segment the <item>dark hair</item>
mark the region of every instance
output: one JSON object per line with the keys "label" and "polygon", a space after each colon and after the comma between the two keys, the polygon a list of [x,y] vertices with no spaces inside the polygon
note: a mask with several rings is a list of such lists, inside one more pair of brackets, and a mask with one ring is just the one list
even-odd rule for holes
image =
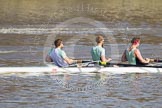
{"label": "dark hair", "polygon": [[132,44],[137,44],[140,40],[140,38],[138,37],[134,37],[131,41]]}
{"label": "dark hair", "polygon": [[54,42],[54,44],[56,48],[60,46],[62,42],[62,39],[56,39]]}

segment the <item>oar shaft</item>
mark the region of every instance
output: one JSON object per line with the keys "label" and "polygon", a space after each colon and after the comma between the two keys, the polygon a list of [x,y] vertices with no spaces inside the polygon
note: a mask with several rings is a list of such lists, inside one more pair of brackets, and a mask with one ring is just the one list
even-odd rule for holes
{"label": "oar shaft", "polygon": [[111,65],[115,65],[125,67],[147,67],[158,68],[162,68],[162,66],[158,66],[144,65],[134,65],[130,64],[116,63],[109,63],[105,66],[107,67],[108,66],[109,67]]}
{"label": "oar shaft", "polygon": [[154,62],[162,62],[162,59],[154,59]]}
{"label": "oar shaft", "polygon": [[83,60],[82,63],[86,63],[93,62],[91,60]]}

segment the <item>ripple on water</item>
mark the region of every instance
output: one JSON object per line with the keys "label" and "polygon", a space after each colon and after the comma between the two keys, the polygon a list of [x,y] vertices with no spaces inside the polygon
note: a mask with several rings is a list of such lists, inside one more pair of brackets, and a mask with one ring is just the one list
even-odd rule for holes
{"label": "ripple on water", "polygon": [[[92,76],[80,75],[71,75],[67,76],[67,75],[52,76],[48,75],[32,76],[5,76],[1,76],[0,81],[0,97],[1,103],[0,101],[1,106],[6,107],[37,107],[51,107],[55,106],[58,107],[62,106],[67,107],[86,107],[84,106],[91,107],[108,107],[106,106],[113,107],[147,107],[154,107],[154,105],[157,107],[161,106],[162,94],[162,79],[161,81],[162,75],[160,74],[136,74],[114,75],[109,75],[97,74]],[[63,83],[67,83],[76,89],[71,89],[67,88],[59,83],[58,80],[65,82]],[[86,89],[87,86],[92,88],[90,89]]]}

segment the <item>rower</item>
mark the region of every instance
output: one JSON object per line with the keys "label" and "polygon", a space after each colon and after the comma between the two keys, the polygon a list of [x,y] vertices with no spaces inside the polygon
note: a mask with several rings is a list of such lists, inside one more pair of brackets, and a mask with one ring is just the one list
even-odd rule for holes
{"label": "rower", "polygon": [[61,49],[64,47],[63,42],[61,39],[56,39],[54,42],[55,48],[52,49],[49,53],[46,58],[46,62],[47,61],[53,62],[56,66],[63,67],[67,67],[71,64],[76,63],[80,63],[83,61],[79,60],[74,60],[68,57],[64,51]]}
{"label": "rower", "polygon": [[150,59],[148,58],[144,59],[141,54],[139,49],[138,48],[140,44],[140,38],[136,37],[132,39],[131,42],[131,46],[125,50],[122,56],[121,61],[123,62],[127,61],[130,63],[128,64],[135,65],[145,65],[149,63],[150,61]]}
{"label": "rower", "polygon": [[109,58],[106,58],[105,55],[105,49],[103,48],[104,40],[103,36],[100,35],[96,37],[97,46],[92,47],[91,51],[91,55],[94,62],[95,61],[106,62],[106,63],[111,61],[113,59]]}

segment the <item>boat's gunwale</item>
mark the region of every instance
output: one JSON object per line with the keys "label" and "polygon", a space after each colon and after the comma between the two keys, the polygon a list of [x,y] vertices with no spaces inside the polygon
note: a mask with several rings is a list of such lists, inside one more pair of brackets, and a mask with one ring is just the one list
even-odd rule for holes
{"label": "boat's gunwale", "polygon": [[108,73],[115,73],[119,74],[130,73],[160,73],[162,72],[162,68],[158,68],[146,67],[72,67],[60,68],[56,66],[46,66],[42,67],[0,67],[0,74],[11,72],[12,74],[12,72],[19,73],[28,72],[28,73],[32,72],[37,73],[49,72],[53,72],[60,73],[58,72],[71,73],[89,73],[94,72],[105,73],[103,72]]}

